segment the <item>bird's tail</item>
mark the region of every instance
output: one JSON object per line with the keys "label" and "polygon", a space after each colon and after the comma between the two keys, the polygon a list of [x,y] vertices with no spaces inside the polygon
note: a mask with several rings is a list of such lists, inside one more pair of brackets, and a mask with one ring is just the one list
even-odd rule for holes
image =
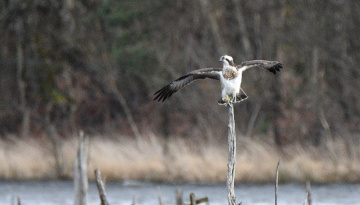
{"label": "bird's tail", "polygon": [[246,93],[244,92],[242,88],[240,88],[240,92],[238,93],[236,97],[236,101],[233,103],[238,103],[247,99],[248,97]]}

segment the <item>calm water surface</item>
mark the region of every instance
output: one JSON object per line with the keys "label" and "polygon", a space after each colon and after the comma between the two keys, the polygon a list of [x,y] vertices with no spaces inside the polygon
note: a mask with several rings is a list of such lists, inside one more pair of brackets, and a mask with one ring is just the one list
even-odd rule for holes
{"label": "calm water surface", "polygon": [[[160,184],[137,182],[108,182],[106,185],[106,191],[109,203],[112,205],[130,205],[134,196],[138,205],[158,205],[158,189],[164,204],[175,204],[175,190],[179,188],[183,191],[184,202],[188,201],[189,194],[193,192],[198,198],[207,196],[211,205],[227,205],[227,196],[225,184]],[[74,200],[73,185],[73,181],[0,181],[0,205],[10,205],[14,197],[20,197],[22,204],[27,205],[72,205]],[[328,184],[326,185],[312,185],[312,192],[313,204],[318,205],[360,205],[360,184]],[[237,184],[235,189],[238,202],[242,201],[243,205],[253,204],[262,205],[274,204],[274,184]],[[279,184],[278,204],[285,205],[289,205],[293,204],[302,205],[306,197],[305,184]],[[95,183],[90,183],[88,198],[88,204],[92,205],[96,205],[100,204]]]}

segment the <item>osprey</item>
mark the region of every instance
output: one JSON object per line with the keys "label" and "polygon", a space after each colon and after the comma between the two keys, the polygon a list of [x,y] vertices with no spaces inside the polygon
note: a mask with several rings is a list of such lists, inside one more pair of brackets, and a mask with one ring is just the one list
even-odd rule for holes
{"label": "osprey", "polygon": [[156,92],[154,100],[160,101],[164,101],[177,91],[195,80],[208,78],[213,79],[220,80],[222,88],[221,97],[218,103],[222,105],[225,105],[229,103],[237,103],[248,98],[246,94],[241,88],[242,72],[250,68],[256,68],[254,67],[265,69],[273,73],[274,74],[282,68],[284,68],[282,64],[276,61],[256,60],[243,62],[239,65],[235,65],[232,56],[225,55],[220,57],[219,61],[223,63],[223,68],[204,68],[192,71],[185,75],[177,79],[161,89]]}

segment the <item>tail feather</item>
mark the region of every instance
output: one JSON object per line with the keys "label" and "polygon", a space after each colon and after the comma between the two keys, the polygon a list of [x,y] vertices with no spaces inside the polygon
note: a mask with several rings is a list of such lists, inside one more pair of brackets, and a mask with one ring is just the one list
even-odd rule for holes
{"label": "tail feather", "polygon": [[242,88],[239,93],[238,93],[236,97],[236,101],[233,103],[238,103],[247,99],[249,97],[247,95],[243,90]]}

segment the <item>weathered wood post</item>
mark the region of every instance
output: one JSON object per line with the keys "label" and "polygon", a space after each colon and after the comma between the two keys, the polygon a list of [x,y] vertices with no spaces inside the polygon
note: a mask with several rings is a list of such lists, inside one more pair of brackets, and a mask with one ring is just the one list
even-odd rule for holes
{"label": "weathered wood post", "polygon": [[196,200],[195,195],[196,194],[192,193],[190,195],[190,205],[196,205]]}
{"label": "weathered wood post", "polygon": [[279,160],[276,168],[275,179],[275,205],[277,205],[278,188],[278,173],[280,162],[280,158]]}
{"label": "weathered wood post", "polygon": [[190,205],[195,205],[203,203],[206,203],[207,205],[209,204],[209,200],[208,197],[205,197],[198,199],[197,200],[194,193],[190,193]]}
{"label": "weathered wood post", "polygon": [[306,203],[304,204],[308,205],[312,205],[312,202],[311,189],[310,181],[306,181],[306,190],[307,194],[306,199]]}
{"label": "weathered wood post", "polygon": [[228,135],[228,144],[229,148],[228,163],[227,183],[228,195],[228,201],[229,205],[236,205],[236,198],[234,188],[235,171],[236,157],[236,138],[235,127],[234,112],[233,105],[234,104],[230,103],[227,105],[229,113]]}
{"label": "weathered wood post", "polygon": [[11,201],[11,205],[21,205],[21,202],[20,197],[12,197]]}
{"label": "weathered wood post", "polygon": [[177,188],[175,192],[176,198],[176,205],[183,205],[183,195],[182,197],[183,193],[182,195],[182,190],[178,188],[178,190]]}
{"label": "weathered wood post", "polygon": [[158,197],[159,205],[163,205],[162,198],[161,200],[161,195],[159,186],[156,187]]}
{"label": "weathered wood post", "polygon": [[80,131],[80,137],[79,144],[75,161],[74,172],[75,197],[75,205],[86,205],[86,199],[88,187],[87,167],[88,145],[88,138],[84,136],[84,135],[83,131]]}
{"label": "weathered wood post", "polygon": [[94,171],[95,175],[97,188],[98,190],[101,203],[101,205],[109,205],[109,203],[108,203],[105,191],[105,184],[101,178],[101,174],[99,169],[97,169]]}

